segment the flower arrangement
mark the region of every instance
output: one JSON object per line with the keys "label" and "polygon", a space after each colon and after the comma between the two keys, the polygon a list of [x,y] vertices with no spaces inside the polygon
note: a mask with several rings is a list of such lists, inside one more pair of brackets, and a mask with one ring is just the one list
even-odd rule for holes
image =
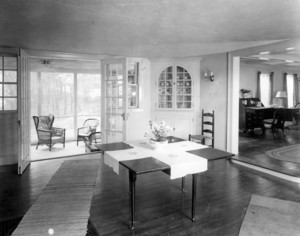
{"label": "flower arrangement", "polygon": [[246,93],[251,93],[251,90],[245,89],[241,89],[241,91],[240,89],[241,93],[245,94]]}
{"label": "flower arrangement", "polygon": [[166,140],[168,135],[171,130],[171,128],[165,121],[161,121],[160,124],[153,123],[152,121],[149,121],[150,131],[152,132],[148,133],[145,133],[145,137],[149,138],[149,139],[154,141],[161,142]]}
{"label": "flower arrangement", "polygon": [[252,96],[252,91],[248,89],[240,89],[241,94],[243,98],[248,98]]}

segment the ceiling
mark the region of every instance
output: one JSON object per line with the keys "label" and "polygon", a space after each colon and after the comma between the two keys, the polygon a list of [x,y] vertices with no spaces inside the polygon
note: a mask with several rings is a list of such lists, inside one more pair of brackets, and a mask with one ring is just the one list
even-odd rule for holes
{"label": "ceiling", "polygon": [[[241,52],[250,64],[260,57],[259,50],[267,51],[267,46],[279,44],[280,48],[276,47],[265,57],[269,56],[268,63],[273,63],[274,58],[284,63],[287,57],[294,61],[299,67],[300,59],[300,44],[296,45],[300,37],[300,0],[284,0],[280,1],[268,0],[172,0],[25,0],[0,0],[0,46],[57,52],[105,55],[111,55],[154,58],[189,57],[233,51]],[[293,54],[286,52],[286,47],[294,47]],[[251,53],[244,49],[256,47]]]}

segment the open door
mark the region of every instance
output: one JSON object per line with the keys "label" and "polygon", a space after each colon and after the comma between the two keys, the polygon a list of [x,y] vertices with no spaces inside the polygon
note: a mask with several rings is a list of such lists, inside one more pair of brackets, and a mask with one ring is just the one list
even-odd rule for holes
{"label": "open door", "polygon": [[30,163],[30,88],[29,65],[29,58],[26,52],[20,50],[18,61],[18,95],[17,93],[18,99],[18,121],[19,125],[18,132],[18,174],[21,175]]}
{"label": "open door", "polygon": [[102,87],[102,116],[101,120],[102,140],[103,143],[107,143],[125,141],[126,137],[126,122],[128,117],[127,108],[127,81],[126,58],[121,59],[105,59],[101,61]]}

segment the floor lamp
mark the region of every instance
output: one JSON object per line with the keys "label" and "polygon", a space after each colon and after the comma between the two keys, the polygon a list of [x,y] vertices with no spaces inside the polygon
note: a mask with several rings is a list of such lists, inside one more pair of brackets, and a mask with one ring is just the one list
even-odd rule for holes
{"label": "floor lamp", "polygon": [[277,91],[276,95],[275,97],[281,100],[280,107],[286,107],[286,103],[287,93],[286,91]]}

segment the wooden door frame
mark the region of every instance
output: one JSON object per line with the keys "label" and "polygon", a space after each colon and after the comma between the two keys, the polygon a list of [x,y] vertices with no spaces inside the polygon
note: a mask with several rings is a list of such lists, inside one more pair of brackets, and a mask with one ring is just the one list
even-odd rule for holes
{"label": "wooden door frame", "polygon": [[[73,60],[90,60],[99,61],[99,63],[101,63],[101,59],[106,56],[100,55],[96,55],[80,54],[70,53],[52,52],[48,51],[30,50],[26,49],[22,50],[23,49],[16,49],[15,51],[19,52],[21,50],[25,53],[27,54],[28,58],[40,58],[59,59],[63,59],[68,60],[66,59]],[[19,133],[18,138],[18,142],[22,142],[21,136]],[[18,151],[18,156],[20,156],[20,154],[21,150],[19,146]],[[30,129],[30,123],[28,123],[28,127],[25,128]],[[21,91],[18,90],[18,96],[19,96]],[[12,50],[6,50],[8,53]],[[29,147],[26,147],[30,149],[30,145],[29,143]],[[30,95],[30,91],[27,92],[29,92],[29,97]],[[18,145],[21,146],[21,145],[22,144]],[[20,172],[19,169],[18,172]],[[30,86],[29,89],[30,90]]]}
{"label": "wooden door frame", "polygon": [[227,79],[228,77],[227,98],[228,103],[227,116],[227,140],[226,145],[227,151],[231,152],[238,155],[239,143],[239,129],[238,125],[239,115],[239,94],[240,72],[240,57],[231,55],[229,52],[227,55],[228,66]]}

